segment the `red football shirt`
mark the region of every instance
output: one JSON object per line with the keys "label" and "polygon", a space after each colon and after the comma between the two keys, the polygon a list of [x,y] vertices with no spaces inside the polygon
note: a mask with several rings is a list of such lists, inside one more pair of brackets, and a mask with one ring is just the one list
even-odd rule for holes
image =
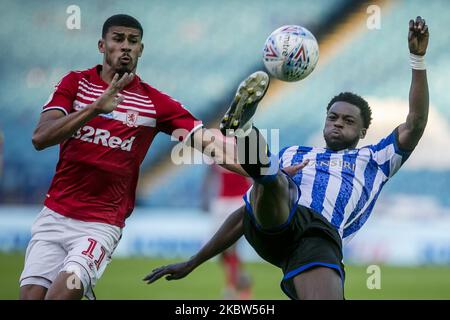
{"label": "red football shirt", "polygon": [[219,175],[220,183],[220,187],[218,195],[220,197],[242,197],[248,190],[251,185],[250,180],[246,177],[230,171],[223,168],[217,165],[213,166],[217,171]]}
{"label": "red football shirt", "polygon": [[[111,113],[99,115],[85,124],[70,138],[60,144],[60,153],[55,175],[53,179],[45,201],[47,207],[67,217],[85,221],[100,222],[123,227],[126,219],[134,209],[136,189],[140,166],[156,134],[160,131],[170,134],[176,129],[182,129],[188,133],[201,126],[201,122],[191,115],[180,103],[142,81],[139,77],[135,76],[134,80],[120,92],[126,99]],[[71,72],[62,78],[43,110],[59,109],[66,114],[77,112],[96,100],[109,85],[100,78],[101,64],[91,69]]]}

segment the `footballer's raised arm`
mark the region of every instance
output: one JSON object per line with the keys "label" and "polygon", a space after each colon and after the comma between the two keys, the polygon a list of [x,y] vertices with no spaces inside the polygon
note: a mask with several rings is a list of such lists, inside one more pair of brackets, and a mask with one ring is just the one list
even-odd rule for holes
{"label": "footballer's raised arm", "polygon": [[399,141],[399,147],[404,150],[412,150],[416,146],[423,134],[427,123],[429,106],[429,94],[428,90],[427,77],[424,60],[428,44],[429,34],[428,27],[424,19],[417,17],[416,20],[410,20],[409,27],[408,41],[410,53],[412,70],[412,77],[409,98],[409,112],[405,123],[401,124],[398,129]]}
{"label": "footballer's raised arm", "polygon": [[132,81],[134,75],[125,73],[120,79],[118,74],[115,75],[109,86],[100,97],[86,108],[66,115],[63,108],[49,108],[49,110],[43,112],[35,129],[32,138],[32,142],[36,150],[41,150],[60,143],[69,138],[84,124],[98,115],[104,113],[110,113],[123,101],[123,97],[117,95],[122,88]]}

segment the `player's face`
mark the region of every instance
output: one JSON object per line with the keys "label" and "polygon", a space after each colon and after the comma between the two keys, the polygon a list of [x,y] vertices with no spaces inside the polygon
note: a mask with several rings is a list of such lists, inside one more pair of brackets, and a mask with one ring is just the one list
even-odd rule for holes
{"label": "player's face", "polygon": [[101,53],[104,53],[104,63],[108,64],[113,70],[121,75],[127,72],[135,72],[137,66],[138,60],[142,53],[143,47],[140,31],[137,29],[126,27],[115,26],[110,27],[104,38],[99,41],[99,48]]}
{"label": "player's face", "polygon": [[328,148],[336,151],[351,148],[356,148],[360,138],[364,138],[366,132],[366,128],[364,128],[362,116],[359,108],[349,103],[338,101],[332,105],[328,111],[323,132],[326,143]]}

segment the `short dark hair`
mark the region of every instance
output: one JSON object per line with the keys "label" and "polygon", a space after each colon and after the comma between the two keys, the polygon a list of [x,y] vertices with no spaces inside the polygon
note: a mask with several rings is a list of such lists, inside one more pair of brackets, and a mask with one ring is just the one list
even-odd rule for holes
{"label": "short dark hair", "polygon": [[139,30],[141,34],[141,39],[143,36],[143,29],[139,21],[133,17],[129,15],[123,14],[118,14],[110,17],[104,22],[102,30],[102,38],[106,38],[105,37],[110,27],[115,26],[122,26],[127,27],[134,28]]}
{"label": "short dark hair", "polygon": [[332,105],[336,102],[340,101],[349,103],[359,108],[363,119],[363,124],[366,129],[370,126],[372,118],[371,117],[372,113],[369,105],[367,101],[360,96],[356,94],[349,92],[341,92],[341,93],[333,97],[329,103],[327,107],[327,113]]}

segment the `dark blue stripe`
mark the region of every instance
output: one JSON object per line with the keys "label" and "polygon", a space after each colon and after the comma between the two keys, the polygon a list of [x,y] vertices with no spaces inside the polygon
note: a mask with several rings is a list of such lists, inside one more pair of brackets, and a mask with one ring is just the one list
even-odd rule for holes
{"label": "dark blue stripe", "polygon": [[[289,165],[299,164],[303,162],[303,159],[304,155],[306,152],[301,151],[301,147],[299,147],[293,157],[290,164]],[[302,175],[303,170],[301,170],[293,177],[292,178],[297,185],[298,186],[300,186],[301,185]]]}
{"label": "dark blue stripe", "polygon": [[338,196],[335,203],[332,215],[331,222],[338,230],[344,218],[345,209],[351,196],[353,189],[353,182],[355,174],[354,170],[357,156],[357,154],[345,154],[343,157],[343,168],[341,174],[341,184]]}
{"label": "dark blue stripe", "polygon": [[295,300],[295,295],[291,292],[288,289],[285,285],[284,281],[288,280],[291,278],[296,276],[302,272],[303,272],[313,267],[317,266],[321,266],[326,267],[337,270],[339,273],[342,282],[343,288],[344,286],[345,276],[340,266],[335,264],[319,262],[312,262],[307,264],[293,270],[287,273],[283,278],[281,284],[281,288],[286,295],[293,300]]}
{"label": "dark blue stripe", "polygon": [[[407,160],[412,152],[412,151],[401,150],[398,144],[398,128],[396,128],[390,135],[383,139],[377,144],[376,145],[368,146],[375,152],[377,152],[382,150],[388,146],[392,144],[394,146],[394,150],[396,154],[400,155],[402,158],[402,164]],[[387,159],[384,160],[388,161],[391,161],[391,158]]]}
{"label": "dark blue stripe", "polygon": [[246,212],[249,216],[253,223],[256,227],[257,229],[262,230],[262,228],[257,222],[252,208],[249,200],[246,193],[243,197],[245,204],[246,208]]}
{"label": "dark blue stripe", "polygon": [[398,154],[402,156],[402,164],[408,159],[412,152],[412,150],[401,150],[398,144],[398,127],[393,131],[394,141],[393,141],[395,152]]}
{"label": "dark blue stripe", "polygon": [[309,147],[299,146],[299,149],[298,147],[297,152],[305,154],[308,153],[313,150],[313,147]]}
{"label": "dark blue stripe", "polygon": [[311,268],[315,266],[322,266],[338,270],[342,280],[344,280],[344,275],[339,265],[327,263],[319,262],[312,262],[307,264],[293,270],[289,272],[283,277],[283,281],[291,278],[306,270]]}
{"label": "dark blue stripe", "polygon": [[243,197],[245,204],[247,212],[251,214],[252,219],[254,219],[253,211],[246,193]]}
{"label": "dark blue stripe", "polygon": [[325,162],[330,161],[331,154],[326,152],[322,153],[316,155],[316,161],[315,166],[316,172],[313,185],[312,194],[312,199],[311,208],[318,213],[322,214],[323,208],[323,203],[325,198],[325,194],[329,180],[329,164],[321,166],[321,162]]}
{"label": "dark blue stripe", "polygon": [[290,146],[286,147],[285,147],[280,150],[278,156],[279,159],[281,160],[285,152],[289,147]]}
{"label": "dark blue stripe", "polygon": [[371,158],[368,163],[364,172],[364,184],[361,195],[355,208],[346,221],[351,221],[362,209],[369,199],[370,195],[372,191],[375,179],[377,173],[378,167],[377,163]]}
{"label": "dark blue stripe", "polygon": [[389,159],[381,165],[379,166],[383,173],[388,177],[390,176],[390,172],[391,160],[393,159]]}
{"label": "dark blue stripe", "polygon": [[372,211],[378,197],[386,181],[385,181],[381,184],[380,188],[368,207],[363,214],[356,219],[353,223],[345,228],[343,234],[343,238],[345,238],[350,235],[356,232],[362,227],[369,217]]}
{"label": "dark blue stripe", "polygon": [[393,131],[392,133],[375,145],[368,146],[375,152],[377,152],[383,149],[389,145],[393,143],[395,148],[395,135]]}

